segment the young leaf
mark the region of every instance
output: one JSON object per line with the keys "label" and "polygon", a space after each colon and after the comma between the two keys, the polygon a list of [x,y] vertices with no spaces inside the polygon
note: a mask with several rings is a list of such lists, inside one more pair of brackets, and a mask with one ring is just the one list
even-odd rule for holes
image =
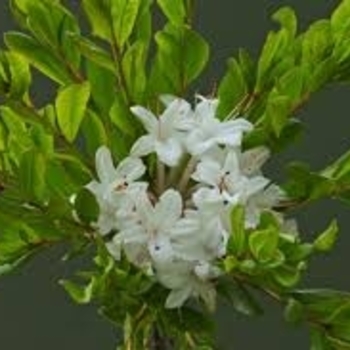
{"label": "young leaf", "polygon": [[287,322],[295,324],[298,324],[303,320],[304,316],[304,309],[302,304],[298,301],[292,298],[289,298],[284,311],[284,317]]}
{"label": "young leaf", "polygon": [[158,0],[158,3],[163,12],[169,20],[171,22],[176,25],[180,25],[184,23],[186,16],[186,10],[184,2],[184,0]]}
{"label": "young leaf", "polygon": [[240,65],[236,59],[230,59],[228,63],[229,67],[227,72],[221,82],[219,87],[218,94],[219,99],[220,103],[218,109],[218,114],[223,117],[225,117],[229,114],[242,103],[248,92],[248,87],[244,77],[244,74]]}
{"label": "young leaf", "polygon": [[230,220],[231,218],[231,231],[232,229],[230,240],[231,244],[229,244],[230,248],[232,246],[233,253],[237,256],[239,256],[244,253],[247,247],[247,235],[245,231],[245,215],[244,208],[238,205],[234,207],[231,213]]}
{"label": "young leaf", "polygon": [[90,95],[90,84],[87,82],[80,84],[73,84],[67,87],[60,91],[57,97],[55,104],[57,115],[58,124],[62,132],[65,137],[69,142],[73,142],[79,130],[82,121],[86,112],[87,103],[89,99]]}
{"label": "young leaf", "polygon": [[278,247],[278,239],[279,241],[278,231],[272,227],[264,230],[260,230],[252,232],[249,238],[249,247],[253,255],[259,262],[266,263],[274,258]]}
{"label": "young leaf", "polygon": [[331,250],[332,250],[336,241],[337,240],[339,231],[338,226],[336,220],[333,220],[327,229],[320,235],[317,238],[314,242],[313,245],[316,250],[322,252],[327,252]]}
{"label": "young leaf", "polygon": [[271,125],[272,129],[277,137],[281,135],[281,133],[287,122],[288,117],[290,113],[291,105],[291,99],[287,96],[280,95],[278,96],[272,96],[269,98],[264,117],[264,121],[265,120]]}
{"label": "young leaf", "polygon": [[308,31],[303,34],[302,41],[302,61],[306,64],[313,68],[317,62],[319,62],[326,58],[332,53],[333,43],[331,27],[329,20],[319,20],[311,25],[308,30]]}
{"label": "young leaf", "polygon": [[87,286],[81,286],[77,284],[67,280],[60,280],[59,282],[70,296],[73,300],[79,304],[89,304],[93,297],[94,287],[93,279]]}

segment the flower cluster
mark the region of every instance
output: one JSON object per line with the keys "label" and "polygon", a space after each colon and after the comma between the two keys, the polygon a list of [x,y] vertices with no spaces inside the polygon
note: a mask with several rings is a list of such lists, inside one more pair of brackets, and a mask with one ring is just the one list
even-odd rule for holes
{"label": "flower cluster", "polygon": [[[252,124],[243,118],[221,121],[216,118],[218,100],[200,98],[194,108],[183,99],[166,96],[161,99],[165,105],[164,112],[158,117],[142,106],[132,107],[132,111],[143,125],[147,133],[138,139],[131,149],[130,156],[122,160],[115,169],[109,149],[103,146],[96,152],[96,165],[99,181],[93,181],[86,186],[95,195],[101,210],[96,227],[101,235],[114,234],[112,239],[106,243],[111,254],[118,260],[123,252],[130,262],[154,276],[162,285],[171,290],[166,302],[166,308],[180,307],[190,296],[200,297],[210,308],[214,306],[216,294],[212,281],[222,273],[215,263],[224,256],[231,229],[229,219],[232,208],[238,204],[244,206],[246,227],[254,228],[258,223],[261,212],[274,207],[283,196],[282,191],[263,176],[260,170],[269,155],[268,150],[262,147],[242,152],[241,143],[244,135],[253,129]],[[155,164],[140,159],[151,154],[156,155],[156,171],[144,164]]]}

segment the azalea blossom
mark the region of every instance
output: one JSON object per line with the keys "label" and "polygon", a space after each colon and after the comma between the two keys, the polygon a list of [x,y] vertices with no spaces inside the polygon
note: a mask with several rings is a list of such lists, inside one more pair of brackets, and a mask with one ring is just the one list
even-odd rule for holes
{"label": "azalea blossom", "polygon": [[[165,108],[159,117],[145,107],[136,106],[131,109],[144,126],[146,133],[137,140],[131,148],[130,154],[115,167],[109,150],[104,145],[96,152],[96,170],[99,180],[93,180],[86,186],[96,197],[100,210],[96,228],[101,235],[110,234],[105,246],[116,261],[124,256],[132,264],[154,278],[170,292],[164,304],[166,308],[179,308],[190,298],[200,298],[210,309],[214,309],[216,296],[215,282],[224,272],[217,266],[227,253],[230,235],[234,234],[231,227],[231,213],[236,204],[244,207],[246,228],[255,228],[259,224],[261,214],[265,211],[272,211],[283,227],[287,227],[287,222],[282,214],[273,210],[285,197],[284,192],[263,175],[262,167],[269,157],[269,151],[264,146],[242,151],[241,143],[245,133],[249,133],[254,126],[243,118],[221,122],[216,116],[218,100],[200,97],[194,108],[185,100],[172,96],[161,96]],[[158,163],[157,172],[153,166],[154,162],[149,162],[150,166],[148,170],[140,158],[152,153],[156,155]]]}
{"label": "azalea blossom", "polygon": [[197,104],[195,109],[187,123],[183,123],[179,126],[183,130],[187,130],[189,133],[186,140],[186,146],[189,153],[195,156],[199,156],[217,145],[224,145],[233,147],[240,146],[244,132],[251,131],[253,127],[251,123],[242,118],[223,122],[216,118],[216,113],[218,104],[218,100],[214,99],[208,99],[201,97],[201,101]]}
{"label": "azalea blossom", "polygon": [[135,204],[135,217],[121,225],[118,233],[113,239],[114,246],[123,246],[130,261],[139,266],[147,264],[153,256],[157,254],[165,260],[170,256],[171,248],[166,245],[166,241],[169,236],[169,232],[181,215],[182,209],[182,200],[180,194],[173,190],[168,190],[161,196],[155,206],[153,205],[145,192],[139,194],[139,198]]}
{"label": "azalea blossom", "polygon": [[133,186],[135,180],[139,179],[144,174],[146,169],[141,160],[137,158],[130,157],[123,159],[115,169],[110,151],[107,147],[103,146],[96,151],[96,170],[99,180],[99,181],[92,180],[86,187],[95,195],[100,208],[100,214],[98,219],[97,226],[101,234],[106,234],[116,228],[117,216],[117,212],[120,205],[125,197],[126,190]]}
{"label": "azalea blossom", "polygon": [[166,108],[162,115],[158,118],[149,110],[141,106],[132,107],[131,110],[139,120],[140,120],[148,134],[140,137],[133,146],[130,153],[135,156],[141,157],[149,154],[155,152],[161,162],[169,166],[173,166],[177,165],[183,153],[183,148],[181,135],[176,126],[177,121],[190,112],[190,105],[185,101],[181,99],[174,99]]}
{"label": "azalea blossom", "polygon": [[227,201],[233,204],[240,203],[245,203],[248,199],[251,196],[265,187],[270,181],[264,177],[259,175],[248,177],[241,170],[237,153],[233,150],[229,150],[226,155],[221,164],[216,159],[207,158],[200,162],[192,176],[193,179],[206,185],[211,187],[211,190],[207,189],[201,188],[195,196],[195,201],[198,202],[198,197],[200,202],[207,201],[213,201],[216,196],[218,197],[218,201],[222,200]]}

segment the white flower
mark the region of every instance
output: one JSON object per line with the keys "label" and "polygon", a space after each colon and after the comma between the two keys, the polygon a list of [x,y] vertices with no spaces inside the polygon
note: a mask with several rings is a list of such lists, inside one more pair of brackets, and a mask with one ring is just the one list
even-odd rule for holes
{"label": "white flower", "polygon": [[213,147],[217,145],[225,145],[233,147],[240,146],[243,134],[245,132],[251,131],[253,127],[251,123],[242,118],[225,122],[222,122],[215,117],[218,104],[218,100],[201,98],[201,101],[198,103],[192,116],[187,122],[181,125],[182,129],[189,131],[189,135],[186,138],[186,145],[189,153],[195,156],[199,156]]}
{"label": "white flower", "polygon": [[[96,167],[98,180],[90,182],[86,187],[96,196],[100,209],[97,228],[102,235],[115,232],[113,238],[105,244],[113,259],[120,260],[123,253],[128,261],[154,278],[170,291],[165,304],[166,308],[179,308],[191,297],[200,298],[210,310],[215,308],[216,293],[214,281],[224,272],[216,266],[226,253],[228,241],[232,232],[230,215],[234,205],[243,205],[245,212],[245,228],[253,228],[258,226],[262,212],[271,211],[291,238],[296,235],[296,229],[288,227],[283,214],[272,211],[285,196],[284,192],[263,176],[261,168],[269,157],[269,150],[263,146],[242,152],[241,143],[244,133],[252,130],[252,124],[244,119],[221,121],[215,117],[219,100],[201,98],[193,110],[186,100],[165,94],[161,99],[165,106],[164,112],[158,117],[144,107],[134,105],[131,109],[147,132],[136,141],[131,150],[131,156],[125,159],[115,168],[109,150],[103,146],[96,152]],[[174,169],[158,167],[157,178],[151,180],[152,186],[139,180],[146,172],[145,166],[139,158],[155,152],[158,161],[170,167],[178,166],[186,151],[189,162]],[[154,174],[153,167],[146,175]],[[153,194],[154,186],[158,191]],[[172,189],[173,184],[178,190]]]}
{"label": "white flower", "polygon": [[263,211],[270,210],[275,206],[281,201],[286,198],[286,194],[277,186],[272,184],[266,188],[258,192],[251,197],[249,199],[246,204],[245,210],[246,220],[246,227],[250,227],[252,228],[256,227],[259,223],[260,217]]}
{"label": "white flower", "polygon": [[217,160],[209,158],[205,158],[198,164],[195,172],[193,173],[192,178],[195,180],[211,187],[211,189],[200,188],[194,196],[194,201],[198,207],[202,201],[211,201],[212,202],[216,200],[235,204],[239,201],[239,203],[244,204],[250,196],[263,189],[270,181],[264,177],[259,175],[250,177],[245,176],[240,169],[239,159],[236,151],[232,149],[226,153],[226,156],[221,164]]}
{"label": "white flower", "polygon": [[211,211],[187,210],[184,218],[180,218],[171,231],[171,236],[170,240],[173,253],[176,257],[189,261],[211,261],[216,258],[221,257],[226,253],[226,247],[228,235],[222,224],[220,216]]}
{"label": "white flower", "polygon": [[260,146],[262,147],[257,147],[244,152],[239,155],[239,161],[241,170],[243,174],[248,176],[259,175],[261,174],[261,168],[268,159],[270,155],[268,148]]}
{"label": "white flower", "polygon": [[[109,233],[112,230],[116,228],[118,208],[123,199],[126,190],[134,185],[134,181],[141,177],[145,172],[145,167],[140,159],[130,157],[123,159],[115,169],[110,151],[107,147],[103,146],[96,151],[96,169],[99,181],[94,180],[85,186],[95,195],[100,208],[100,212],[97,224],[98,229],[102,235]],[[142,187],[142,183],[140,183],[140,190]]]}
{"label": "white flower", "polygon": [[190,105],[185,100],[179,99],[174,99],[166,108],[162,115],[158,118],[150,111],[141,106],[135,106],[131,108],[131,110],[141,122],[148,133],[147,135],[142,136],[136,141],[131,150],[132,155],[141,157],[149,154],[155,152],[161,162],[169,166],[173,166],[177,165],[183,153],[182,136],[177,127],[177,122],[189,113],[191,109]]}
{"label": "white flower", "polygon": [[191,263],[179,260],[165,266],[160,264],[156,268],[156,276],[161,284],[170,289],[171,291],[166,301],[165,307],[169,309],[181,307],[187,299],[193,296],[201,298],[210,310],[215,310],[216,292],[214,287],[210,280],[219,276],[219,270],[206,263],[199,262],[195,263]]}
{"label": "white flower", "polygon": [[135,204],[135,219],[128,221],[120,228],[120,232],[115,237],[115,241],[122,245],[129,260],[136,265],[144,264],[147,259],[154,258],[161,260],[167,260],[170,256],[169,252],[170,247],[167,242],[171,230],[181,215],[182,211],[182,200],[180,194],[174,190],[170,189],[161,195],[154,207],[146,193],[140,193]]}

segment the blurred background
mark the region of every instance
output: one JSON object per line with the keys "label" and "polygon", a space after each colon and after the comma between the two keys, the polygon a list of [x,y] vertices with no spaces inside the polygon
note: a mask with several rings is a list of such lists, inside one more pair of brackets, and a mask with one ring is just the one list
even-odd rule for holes
{"label": "blurred background", "polygon": [[[1,349],[6,350],[35,349],[40,350],[111,350],[115,348],[118,337],[109,323],[99,316],[93,306],[83,307],[75,305],[57,283],[58,278],[68,277],[82,261],[78,261],[68,267],[60,261],[63,251],[62,247],[58,247],[37,257],[19,271],[0,280],[0,329]],[[275,28],[269,17],[275,10],[284,5],[292,6],[298,14],[301,30],[307,27],[310,22],[328,16],[338,3],[338,0],[320,0],[316,1],[294,0],[285,1],[269,0],[254,0],[236,1],[208,1],[198,1],[197,27],[210,43],[212,50],[211,63],[204,78],[198,86],[198,92],[208,93],[225,71],[227,58],[236,54],[238,47],[244,47],[257,56],[268,30]],[[308,162],[314,170],[320,169],[350,148],[350,109],[348,105],[350,94],[349,86],[330,87],[315,95],[298,115],[305,123],[305,133],[303,138],[286,152],[270,161],[265,170],[268,175],[276,181],[284,179],[284,166],[286,161],[297,160]],[[284,323],[281,308],[265,298],[261,297],[266,313],[259,318],[251,319],[237,315],[226,305],[221,305],[216,316],[219,342],[223,350],[238,349],[251,350],[258,349],[281,350],[310,349],[306,329],[294,328]],[[350,277],[346,270],[350,260],[350,209],[339,203],[327,200],[305,209],[297,215],[301,231],[309,239],[325,228],[333,217],[337,217],[341,228],[341,237],[332,255],[316,258],[311,264],[311,275],[303,282],[306,287],[330,287],[350,291]],[[0,5],[0,33],[15,28],[10,16],[8,0],[1,0]],[[50,98],[50,91],[43,81],[38,84],[36,91],[36,99],[40,102]],[[65,2],[77,9],[80,1],[66,0]]]}

